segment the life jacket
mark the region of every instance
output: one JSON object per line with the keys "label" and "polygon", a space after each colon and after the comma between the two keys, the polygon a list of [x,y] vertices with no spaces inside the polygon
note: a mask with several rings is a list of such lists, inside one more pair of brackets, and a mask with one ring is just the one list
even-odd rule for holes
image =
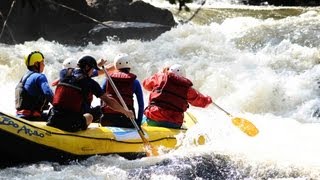
{"label": "life jacket", "polygon": [[86,101],[88,96],[83,90],[80,86],[79,81],[84,78],[85,78],[85,74],[78,77],[73,76],[74,69],[70,67],[67,71],[66,76],[62,79],[60,81],[57,86],[53,100],[52,104],[55,108],[78,113],[83,113],[84,109],[83,110],[83,105]]}
{"label": "life jacket", "polygon": [[15,89],[15,107],[17,111],[17,114],[21,114],[27,116],[40,116],[43,109],[48,103],[44,95],[32,96],[28,93],[24,86],[27,80],[31,75],[35,73],[36,72],[30,72],[30,73],[23,76],[20,81],[17,85]]}
{"label": "life jacket", "polygon": [[165,75],[161,82],[159,84],[160,86],[154,88],[149,97],[149,105],[156,105],[156,106],[171,110],[180,112],[184,112],[188,109],[189,105],[187,101],[187,93],[189,88],[193,85],[191,81],[189,79],[179,76],[176,75],[172,73],[168,73],[170,74]]}
{"label": "life jacket", "polygon": [[[110,76],[112,79],[120,94],[127,106],[129,110],[133,110],[134,112],[133,90],[134,80],[136,79],[136,75],[132,74],[133,73],[115,72],[117,73],[112,73]],[[106,89],[106,93],[110,96],[117,100],[120,104],[121,103],[119,99],[116,94],[111,85],[108,85]],[[113,110],[108,106],[103,106],[102,108],[102,112],[105,113],[119,114],[119,112]]]}

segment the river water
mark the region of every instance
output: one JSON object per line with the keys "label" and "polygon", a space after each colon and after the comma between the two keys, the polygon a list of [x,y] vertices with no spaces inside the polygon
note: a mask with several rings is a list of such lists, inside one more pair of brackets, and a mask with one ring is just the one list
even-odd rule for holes
{"label": "river water", "polygon": [[[167,65],[174,63],[184,64],[188,76],[194,83],[194,87],[203,93],[211,96],[216,103],[235,116],[245,118],[255,124],[261,133],[254,137],[249,137],[232,124],[230,118],[213,106],[203,109],[194,107],[188,108],[197,118],[199,122],[184,135],[179,136],[180,147],[170,151],[163,149],[158,157],[149,157],[133,160],[127,160],[118,156],[95,156],[80,162],[76,161],[66,165],[47,162],[11,167],[0,170],[0,179],[164,179],[168,180],[187,179],[320,179],[320,144],[320,119],[311,115],[320,107],[320,91],[318,82],[320,77],[320,52],[319,48],[320,38],[320,8],[286,7],[252,7],[236,4],[232,1],[208,1],[191,22],[181,24],[152,41],[144,42],[137,40],[131,40],[120,42],[109,39],[100,45],[90,44],[84,47],[65,46],[55,42],[42,39],[15,45],[0,44],[0,91],[1,95],[0,108],[2,112],[14,114],[14,87],[26,70],[22,56],[34,50],[42,51],[46,60],[45,73],[51,83],[57,76],[63,60],[71,56],[78,58],[89,53],[97,58],[105,58],[111,62],[114,56],[120,52],[127,53],[132,57],[133,71],[140,81]],[[148,1],[156,6],[169,8],[175,15],[177,21],[186,22],[193,13],[177,12],[175,6],[168,5],[165,1]],[[200,134],[206,137],[206,145],[195,145],[192,140]],[[193,4],[189,6],[194,11],[201,5]],[[97,77],[97,81],[101,82],[104,77]],[[144,91],[146,103],[148,93]]]}

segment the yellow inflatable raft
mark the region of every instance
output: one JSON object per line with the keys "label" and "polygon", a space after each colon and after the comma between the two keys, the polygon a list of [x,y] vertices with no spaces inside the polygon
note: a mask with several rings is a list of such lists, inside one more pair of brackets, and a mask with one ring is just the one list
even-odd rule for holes
{"label": "yellow inflatable raft", "polygon": [[[118,154],[130,158],[140,157],[145,155],[144,145],[136,129],[112,127],[102,127],[97,123],[92,123],[87,130],[74,133],[67,132],[59,129],[47,126],[45,122],[33,122],[11,116],[7,114],[0,112],[0,132],[1,142],[0,155],[0,164],[2,167],[19,163],[27,163],[41,161],[50,161],[65,162],[70,160],[86,158],[93,155],[99,155]],[[177,142],[176,135],[183,133],[189,128],[197,123],[196,117],[189,113],[185,113],[184,129],[174,129],[159,127],[155,127],[143,125],[142,128],[146,138],[154,148],[162,146],[171,149],[176,147]]]}

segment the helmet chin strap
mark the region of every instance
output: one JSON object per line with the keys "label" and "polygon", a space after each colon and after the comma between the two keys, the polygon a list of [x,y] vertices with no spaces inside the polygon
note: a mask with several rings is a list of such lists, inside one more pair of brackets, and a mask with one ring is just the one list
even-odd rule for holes
{"label": "helmet chin strap", "polygon": [[40,72],[40,62],[36,62],[38,63],[35,63],[34,68],[35,66],[35,71],[36,69],[39,74]]}
{"label": "helmet chin strap", "polygon": [[91,67],[87,65],[86,64],[85,68],[82,69],[82,70],[85,74],[89,76],[89,74],[88,74],[91,69],[93,68]]}

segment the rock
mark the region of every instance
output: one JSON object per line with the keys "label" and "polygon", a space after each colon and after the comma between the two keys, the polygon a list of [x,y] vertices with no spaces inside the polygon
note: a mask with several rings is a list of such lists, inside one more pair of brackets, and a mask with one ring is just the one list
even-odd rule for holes
{"label": "rock", "polygon": [[[35,0],[23,0],[15,1],[11,14],[8,14],[13,0],[0,0],[0,11],[2,17],[0,27],[2,27],[6,19],[7,24],[0,39],[0,42],[9,44],[22,43],[26,41],[36,40],[42,37],[46,40],[52,41],[56,41],[63,44],[72,45],[84,45],[89,42],[100,43],[104,40],[107,40],[106,36],[117,36],[119,40],[133,39],[150,40],[156,38],[157,36],[173,27],[176,23],[171,12],[165,9],[160,9],[141,1],[134,2],[126,0]],[[122,22],[121,28],[111,25],[107,28],[101,28],[98,32],[99,24],[108,21]],[[132,26],[133,23],[125,23],[128,22],[139,22],[146,23],[137,27]],[[147,24],[152,22],[152,26]]]}
{"label": "rock", "polygon": [[99,44],[103,41],[107,41],[107,38],[113,37],[114,40],[124,41],[130,39],[138,39],[144,41],[146,41],[151,40],[156,38],[164,32],[170,30],[171,26],[156,24],[152,23],[132,22],[131,22],[130,22],[108,21],[110,22],[104,22],[104,25],[99,24],[89,31],[88,36],[85,38],[87,42],[91,42],[95,44]]}

